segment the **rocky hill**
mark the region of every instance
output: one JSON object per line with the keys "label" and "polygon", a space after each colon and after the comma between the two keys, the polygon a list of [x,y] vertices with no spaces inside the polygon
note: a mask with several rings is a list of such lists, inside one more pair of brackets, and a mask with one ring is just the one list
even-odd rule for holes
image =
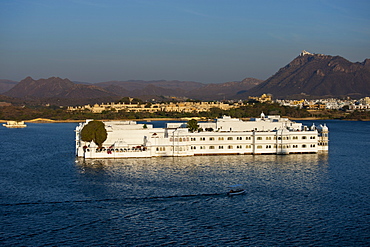
{"label": "rocky hill", "polygon": [[[196,88],[201,87],[205,84],[195,82],[177,81],[167,81],[163,80],[159,81],[144,81],[139,80],[135,81],[114,81],[102,82],[94,84],[110,92],[118,94],[124,97],[124,96],[144,98],[155,98],[155,96],[177,96],[175,97],[183,96],[187,88]],[[143,97],[147,95],[149,97]]]}
{"label": "rocky hill", "polygon": [[17,84],[18,82],[10,80],[2,79],[0,79],[0,94],[1,94],[8,91],[9,90]]}
{"label": "rocky hill", "polygon": [[243,92],[263,81],[252,78],[247,78],[240,82],[230,82],[218,84],[205,84],[197,82],[181,81],[117,81],[103,82],[94,84],[82,83],[84,84],[72,82],[68,79],[62,79],[58,77],[53,77],[46,79],[35,80],[31,77],[27,77],[8,91],[2,94],[9,97],[20,98],[35,102],[57,102],[62,105],[69,104],[77,104],[81,102],[92,103],[102,102],[102,100],[111,101],[124,97],[136,97],[144,99],[161,98],[157,96],[182,97],[203,100],[215,100],[230,99],[239,92]]}
{"label": "rocky hill", "polygon": [[266,93],[272,94],[274,98],[278,98],[327,97],[338,97],[349,96],[354,98],[358,98],[370,95],[370,59],[367,59],[363,62],[359,62],[353,63],[339,56],[333,56],[318,54],[313,54],[303,51],[300,55],[287,65],[279,70],[275,75],[240,96],[245,97],[248,95],[257,96]]}
{"label": "rocky hill", "polygon": [[28,77],[19,82],[19,83],[3,94],[4,95],[11,97],[34,101],[34,100],[47,99],[51,102],[59,102],[62,104],[74,102],[88,102],[88,99],[109,99],[118,98],[118,95],[107,91],[99,87],[93,85],[89,85],[77,84],[72,82],[68,79],[62,79],[58,77],[52,77],[47,79],[43,79],[35,80],[30,77]]}
{"label": "rocky hill", "polygon": [[169,81],[165,80],[145,81],[141,80],[131,80],[129,81],[114,81],[102,82],[94,84],[95,85],[104,88],[108,88],[112,86],[118,86],[128,91],[139,90],[149,86],[154,86],[160,88],[168,89],[177,90],[187,91],[203,87],[204,85],[203,83],[190,81],[183,81],[173,80]]}
{"label": "rocky hill", "polygon": [[38,102],[46,102],[64,105],[109,102],[124,97],[136,97],[144,99],[163,99],[163,96],[171,96],[201,100],[225,100],[223,99],[246,100],[250,96],[259,96],[263,94],[272,94],[274,98],[320,98],[349,96],[353,98],[365,97],[370,95],[370,59],[360,62],[353,63],[339,56],[333,56],[318,54],[314,54],[304,51],[291,62],[265,81],[252,78],[247,78],[239,82],[230,82],[215,84],[207,84],[189,81],[168,81],[164,80],[146,81],[133,80],[129,81],[111,81],[92,84],[84,82],[73,82],[68,79],[62,79],[57,77],[35,80],[29,76],[17,84],[10,80],[0,80],[0,90],[10,89],[2,95],[10,97]]}
{"label": "rocky hill", "polygon": [[200,88],[189,91],[185,95],[190,98],[204,100],[214,100],[235,99],[242,99],[238,95],[242,93],[246,92],[250,89],[263,82],[263,81],[258,79],[252,78],[246,78],[240,82],[230,82],[215,84],[207,84]]}
{"label": "rocky hill", "polygon": [[263,81],[253,78],[247,78],[240,82],[233,82],[206,84],[189,81],[167,81],[163,80],[157,81],[115,81],[103,82],[94,84],[112,92],[119,92],[123,96],[139,97],[150,96],[154,98],[157,96],[169,96],[184,97],[202,100],[216,100],[231,99],[235,98],[238,93],[246,91],[262,82]]}

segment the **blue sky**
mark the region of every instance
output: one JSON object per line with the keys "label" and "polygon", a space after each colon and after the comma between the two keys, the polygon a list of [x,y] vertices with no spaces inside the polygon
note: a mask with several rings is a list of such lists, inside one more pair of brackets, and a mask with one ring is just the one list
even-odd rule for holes
{"label": "blue sky", "polygon": [[0,78],[19,81],[29,75],[36,79],[56,76],[77,81],[96,82],[115,80],[188,80],[209,83],[218,83],[230,81],[239,81],[247,77],[267,79],[292,60],[304,49],[310,52],[342,56],[353,62],[362,61],[370,56],[370,1],[361,0],[326,0],[275,0],[271,1],[259,0],[140,0],[133,1],[117,0],[0,0]]}

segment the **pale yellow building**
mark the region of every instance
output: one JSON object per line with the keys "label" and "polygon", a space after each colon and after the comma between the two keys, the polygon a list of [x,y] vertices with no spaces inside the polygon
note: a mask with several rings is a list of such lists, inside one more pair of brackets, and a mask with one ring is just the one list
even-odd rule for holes
{"label": "pale yellow building", "polygon": [[197,112],[208,111],[212,108],[219,108],[223,110],[228,110],[232,108],[236,108],[241,106],[241,103],[228,104],[220,102],[170,102],[168,103],[146,104],[136,104],[114,103],[98,104],[81,106],[71,107],[73,106],[68,107],[68,111],[89,111],[93,113],[101,113],[104,111],[113,111],[117,112],[122,110],[130,112],[155,112],[159,111],[174,112]]}
{"label": "pale yellow building", "polygon": [[271,102],[272,100],[272,96],[269,94],[263,94],[259,97],[257,97],[249,96],[250,101],[251,100],[255,100],[258,101],[262,103],[267,102]]}

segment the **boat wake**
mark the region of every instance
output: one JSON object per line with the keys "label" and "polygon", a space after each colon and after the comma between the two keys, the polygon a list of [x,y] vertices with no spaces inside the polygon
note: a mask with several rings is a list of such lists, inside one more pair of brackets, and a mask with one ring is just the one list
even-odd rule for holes
{"label": "boat wake", "polygon": [[156,200],[178,198],[195,198],[208,197],[227,196],[227,193],[212,193],[210,194],[200,194],[178,195],[163,196],[145,197],[132,197],[116,198],[94,199],[79,200],[57,201],[46,201],[28,202],[10,203],[4,204],[0,204],[0,206],[5,207],[17,206],[38,205],[66,204],[70,204],[77,203],[75,204],[86,203],[111,202],[120,202],[137,201]]}

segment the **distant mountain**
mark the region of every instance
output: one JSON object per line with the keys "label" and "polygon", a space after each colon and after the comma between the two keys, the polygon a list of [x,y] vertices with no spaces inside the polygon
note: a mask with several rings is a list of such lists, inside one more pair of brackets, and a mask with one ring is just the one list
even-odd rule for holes
{"label": "distant mountain", "polygon": [[1,94],[9,90],[17,84],[18,82],[10,80],[2,79],[0,79],[0,94]]}
{"label": "distant mountain", "polygon": [[241,99],[238,94],[246,92],[251,88],[263,82],[263,81],[258,79],[252,78],[246,78],[240,82],[230,82],[215,84],[206,84],[202,87],[194,90],[192,90],[186,93],[186,96],[190,98],[202,100],[213,100],[236,99]]}
{"label": "distant mountain", "polygon": [[161,87],[151,84],[150,84],[145,87],[141,89],[136,89],[130,92],[133,97],[148,96],[173,96],[180,97],[184,95],[185,91],[186,90],[181,89],[165,88]]}
{"label": "distant mountain", "polygon": [[139,90],[143,89],[148,86],[154,86],[165,89],[182,90],[187,91],[203,87],[205,85],[202,83],[190,81],[179,81],[175,80],[169,81],[164,80],[150,81],[135,80],[131,80],[129,81],[114,81],[102,82],[94,84],[95,85],[104,88],[108,88],[112,86],[118,86],[126,90],[130,91]]}
{"label": "distant mountain", "polygon": [[71,81],[77,84],[90,85],[92,85],[92,83],[88,82],[75,81]]}
{"label": "distant mountain", "polygon": [[68,99],[77,99],[82,102],[82,101],[86,102],[87,101],[82,99],[105,99],[118,98],[118,95],[107,91],[99,87],[93,85],[89,85],[77,84],[72,82],[68,79],[62,79],[58,77],[52,77],[47,79],[43,79],[35,80],[31,77],[27,77],[21,81],[15,86],[5,93],[3,94],[10,97],[28,99],[28,100],[43,99],[58,99],[57,103],[58,102],[75,102],[74,100],[70,101]]}
{"label": "distant mountain", "polygon": [[127,81],[111,81],[92,84],[84,82],[75,82],[57,77],[35,80],[29,76],[17,84],[13,81],[7,80],[0,80],[0,90],[4,96],[12,97],[13,103],[20,99],[30,102],[53,103],[59,105],[90,104],[114,101],[123,97],[135,97],[145,99],[162,99],[166,96],[202,100],[209,100],[248,99],[248,96],[259,96],[263,94],[272,94],[274,98],[316,98],[349,96],[353,98],[365,97],[370,95],[370,58],[362,62],[353,63],[339,56],[333,56],[318,54],[312,54],[304,51],[291,62],[265,81],[252,78],[247,78],[239,82],[228,82],[216,84],[207,84],[190,81],[168,81],[164,80],[150,81],[133,80]]}
{"label": "distant mountain", "polygon": [[129,81],[114,81],[102,82],[94,84],[103,88],[108,91],[121,92],[121,95],[126,94],[124,95],[133,97],[154,96],[168,96],[185,97],[202,100],[213,100],[234,99],[240,91],[244,92],[262,82],[263,81],[253,78],[247,78],[240,82],[229,82],[217,84],[207,84],[189,81],[167,81],[163,80],[155,81],[141,81],[137,80]]}
{"label": "distant mountain", "polygon": [[333,56],[318,54],[314,54],[304,51],[287,65],[279,70],[276,74],[269,78],[264,82],[239,96],[245,97],[249,95],[256,96],[266,93],[272,94],[274,98],[286,98],[337,97],[349,96],[354,98],[358,98],[370,95],[370,58],[361,63],[359,62],[353,63],[339,56]]}

